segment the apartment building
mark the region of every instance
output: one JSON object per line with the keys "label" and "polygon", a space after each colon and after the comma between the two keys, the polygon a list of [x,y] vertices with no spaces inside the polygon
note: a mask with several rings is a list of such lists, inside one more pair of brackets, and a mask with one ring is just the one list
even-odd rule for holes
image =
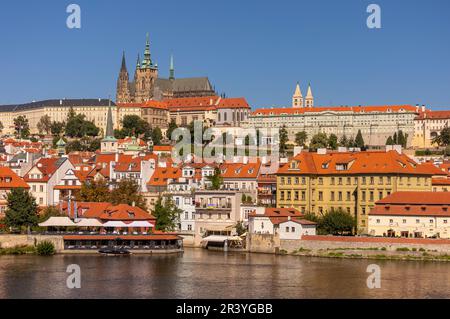
{"label": "apartment building", "polygon": [[431,164],[418,164],[407,156],[394,150],[384,151],[350,152],[346,151],[338,152],[329,152],[320,149],[317,153],[305,152],[300,153],[279,169],[277,173],[277,206],[282,207],[292,207],[298,209],[303,213],[310,212],[317,214],[322,214],[333,208],[342,208],[356,217],[358,230],[359,233],[367,233],[368,219],[368,213],[374,206],[376,201],[380,200],[394,192],[411,190],[420,191],[432,191],[432,176],[441,176],[443,172]]}

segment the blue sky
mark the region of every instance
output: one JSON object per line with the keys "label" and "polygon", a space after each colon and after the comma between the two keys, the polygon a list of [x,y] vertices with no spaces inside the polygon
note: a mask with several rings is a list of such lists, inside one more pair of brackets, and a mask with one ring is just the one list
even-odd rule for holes
{"label": "blue sky", "polygon": [[[295,85],[298,80],[305,95],[308,82],[311,82],[317,105],[338,105],[425,104],[435,108],[450,108],[450,0],[417,1],[413,0],[368,1],[358,0],[271,1],[235,0],[148,1],[62,0],[22,1],[1,2],[0,17],[0,104],[11,104],[50,98],[92,98],[114,96],[122,51],[126,50],[128,70],[134,70],[137,53],[143,52],[146,32],[150,32],[152,57],[158,64],[161,76],[167,77],[170,55],[174,54],[177,77],[208,76],[219,93],[225,92],[229,96],[245,96],[253,107],[290,106]],[[80,4],[82,12],[82,27],[79,31],[66,28],[66,7],[71,3]],[[371,3],[380,4],[382,12],[382,28],[377,30],[366,28],[367,6]]]}

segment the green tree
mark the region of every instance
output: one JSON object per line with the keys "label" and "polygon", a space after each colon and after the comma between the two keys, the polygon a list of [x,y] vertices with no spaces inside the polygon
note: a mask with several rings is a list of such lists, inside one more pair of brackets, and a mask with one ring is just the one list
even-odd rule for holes
{"label": "green tree", "polygon": [[280,153],[284,154],[286,151],[287,147],[286,143],[288,142],[288,133],[284,124],[283,126],[279,131],[279,141]]}
{"label": "green tree", "polygon": [[440,146],[446,146],[450,145],[450,127],[446,127],[441,130],[440,134],[433,138],[432,143],[434,143]]}
{"label": "green tree", "polygon": [[334,134],[330,134],[330,136],[328,138],[328,147],[333,150],[336,150],[338,146],[338,139],[336,135]]}
{"label": "green tree", "polygon": [[304,131],[299,131],[301,132],[297,132],[295,136],[295,142],[297,145],[298,146],[305,146],[305,145],[307,141],[307,137],[308,137],[306,132]]}
{"label": "green tree", "polygon": [[151,136],[152,129],[149,123],[141,118],[137,115],[125,115],[122,120],[122,130],[121,134],[123,137],[130,136],[128,137],[134,136],[138,137],[139,136],[144,135],[148,137]]}
{"label": "green tree", "polygon": [[389,136],[387,140],[386,141],[386,145],[394,145],[394,142],[392,136]]}
{"label": "green tree", "polygon": [[395,132],[392,139],[394,144],[392,145],[398,145],[398,139],[397,132]]}
{"label": "green tree", "polygon": [[211,189],[215,190],[219,190],[220,189],[222,184],[223,184],[223,178],[221,175],[220,169],[219,168],[215,168],[214,175],[210,176],[207,176],[208,181],[211,182]]}
{"label": "green tree", "polygon": [[147,210],[146,202],[143,196],[140,191],[140,187],[136,181],[131,179],[124,179],[119,181],[111,193],[111,200],[114,205],[123,204],[134,205],[143,209]]}
{"label": "green tree", "polygon": [[55,217],[66,216],[65,214],[60,212],[60,211],[57,207],[53,206],[50,206],[46,207],[40,215],[39,214],[38,221],[39,223],[43,222],[47,220],[51,217]]}
{"label": "green tree", "polygon": [[85,145],[82,144],[80,140],[74,140],[67,143],[65,148],[66,152],[66,153],[77,152],[81,152],[86,151],[86,149]]}
{"label": "green tree", "polygon": [[82,125],[82,130],[83,136],[86,136],[95,137],[99,135],[100,129],[91,121],[84,121]]}
{"label": "green tree", "polygon": [[108,185],[107,181],[103,179],[99,179],[98,181],[93,180],[89,180],[83,183],[81,187],[80,192],[76,194],[76,200],[82,202],[111,202],[111,194]]}
{"label": "green tree", "polygon": [[89,144],[87,148],[87,151],[92,152],[94,152],[100,149],[101,147],[101,139],[92,139]]}
{"label": "green tree", "polygon": [[339,140],[339,146],[344,147],[348,147],[348,144],[349,142],[346,136],[347,135],[342,135],[340,139]]}
{"label": "green tree", "polygon": [[166,135],[167,139],[171,140],[172,132],[179,127],[177,125],[175,119],[171,119],[170,123],[169,124],[168,128],[166,132]]}
{"label": "green tree", "polygon": [[319,149],[320,148],[326,148],[328,144],[328,138],[326,134],[321,132],[313,136],[310,142],[310,149],[315,150]]}
{"label": "green tree", "polygon": [[347,235],[352,233],[356,226],[356,221],[354,217],[349,213],[340,208],[336,209],[332,208],[331,210],[326,212],[319,220],[319,227],[325,232],[329,234],[336,235]]}
{"label": "green tree", "polygon": [[247,232],[247,228],[244,225],[243,221],[238,221],[235,226],[236,232],[238,236],[240,236],[246,233]]}
{"label": "green tree", "polygon": [[20,228],[20,229],[27,226],[28,230],[32,227],[37,225],[38,219],[37,209],[38,207],[34,198],[27,189],[20,188],[12,188],[11,192],[7,195],[7,208],[5,214],[5,221],[6,225],[12,228]]}
{"label": "green tree", "polygon": [[37,128],[40,134],[42,134],[44,133],[48,135],[51,131],[52,122],[51,121],[50,116],[46,114],[42,116],[37,124]]}
{"label": "green tree", "polygon": [[161,145],[161,141],[163,136],[162,135],[161,129],[158,127],[156,127],[152,130],[151,137],[153,141],[154,145]]}
{"label": "green tree", "polygon": [[61,135],[65,130],[65,122],[59,122],[53,121],[51,125],[50,130],[52,135],[57,136]]}
{"label": "green tree", "polygon": [[356,136],[355,141],[356,147],[361,148],[365,147],[365,143],[363,138],[362,135],[361,130],[358,130],[358,132]]}
{"label": "green tree", "polygon": [[165,196],[164,199],[161,195],[157,201],[154,209],[152,213],[156,219],[156,230],[165,231],[172,231],[176,230],[177,223],[179,222],[179,217],[182,212],[182,210],[177,207],[173,201],[171,196]]}
{"label": "green tree", "polygon": [[28,137],[30,134],[29,123],[27,118],[26,117],[21,115],[22,116],[19,116],[13,120],[16,134],[21,138],[28,138]]}

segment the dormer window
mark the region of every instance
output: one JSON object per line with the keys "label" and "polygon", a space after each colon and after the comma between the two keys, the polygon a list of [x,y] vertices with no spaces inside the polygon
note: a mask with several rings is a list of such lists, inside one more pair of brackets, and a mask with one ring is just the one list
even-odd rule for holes
{"label": "dormer window", "polygon": [[131,212],[128,212],[128,217],[133,218],[135,217],[135,213]]}

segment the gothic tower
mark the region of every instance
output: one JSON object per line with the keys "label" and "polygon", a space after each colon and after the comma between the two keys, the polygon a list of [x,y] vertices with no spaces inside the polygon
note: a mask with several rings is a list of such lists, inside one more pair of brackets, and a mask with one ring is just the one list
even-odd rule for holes
{"label": "gothic tower", "polygon": [[303,98],[298,81],[296,87],[294,94],[292,98],[292,107],[295,108],[302,108],[303,106]]}
{"label": "gothic tower", "polygon": [[309,83],[307,94],[305,98],[305,106],[306,108],[310,108],[314,107],[314,99],[311,88],[311,86]]}
{"label": "gothic tower", "polygon": [[116,100],[119,103],[124,103],[131,102],[131,100],[129,88],[129,76],[126,65],[125,56],[125,52],[123,52],[122,61],[121,67],[117,83]]}
{"label": "gothic tower", "polygon": [[174,80],[175,78],[174,71],[175,73],[174,66],[173,55],[171,55],[170,61],[169,78],[170,80]]}
{"label": "gothic tower", "polygon": [[104,137],[101,141],[101,152],[104,153],[115,153],[117,150],[117,141],[114,136],[114,128],[113,124],[112,109],[110,104],[108,108],[107,119],[107,123],[106,130],[104,136]]}
{"label": "gothic tower", "polygon": [[153,89],[155,81],[158,76],[158,69],[157,65],[152,62],[151,58],[150,47],[150,43],[148,34],[147,33],[146,48],[145,46],[144,58],[138,69],[136,69],[135,80],[135,91],[134,102],[141,103],[150,100],[153,96]]}

